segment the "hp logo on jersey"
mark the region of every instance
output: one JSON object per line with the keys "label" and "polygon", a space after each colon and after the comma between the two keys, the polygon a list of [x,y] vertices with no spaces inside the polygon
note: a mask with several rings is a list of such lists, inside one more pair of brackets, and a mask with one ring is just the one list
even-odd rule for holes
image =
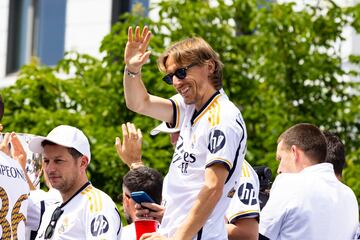
{"label": "hp logo on jersey", "polygon": [[243,204],[249,205],[253,205],[257,204],[257,199],[255,190],[252,184],[250,183],[245,183],[240,185],[238,192],[238,196],[240,200]]}
{"label": "hp logo on jersey", "polygon": [[94,217],[92,221],[91,222],[91,232],[94,237],[95,237],[107,232],[109,229],[109,224],[105,216],[101,215]]}
{"label": "hp logo on jersey", "polygon": [[208,150],[213,154],[217,152],[224,147],[226,141],[225,134],[220,130],[214,129],[210,132],[209,137],[209,141]]}

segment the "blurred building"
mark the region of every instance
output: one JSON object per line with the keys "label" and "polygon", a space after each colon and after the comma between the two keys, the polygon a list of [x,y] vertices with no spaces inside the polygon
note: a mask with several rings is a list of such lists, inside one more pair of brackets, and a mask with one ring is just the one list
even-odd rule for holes
{"label": "blurred building", "polygon": [[51,65],[55,65],[59,60],[63,58],[65,52],[70,51],[76,51],[82,53],[86,53],[96,57],[100,57],[99,49],[100,43],[104,36],[110,32],[112,26],[118,19],[119,15],[129,10],[138,3],[143,4],[146,14],[149,7],[149,0],[0,0],[0,88],[13,84],[16,78],[16,75],[21,66],[29,62],[33,56],[37,57],[42,64]]}

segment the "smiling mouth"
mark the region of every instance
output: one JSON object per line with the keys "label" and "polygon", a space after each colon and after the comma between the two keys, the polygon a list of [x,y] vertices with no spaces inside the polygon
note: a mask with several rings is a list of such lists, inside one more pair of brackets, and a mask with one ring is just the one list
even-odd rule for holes
{"label": "smiling mouth", "polygon": [[182,96],[183,95],[187,93],[189,91],[190,87],[187,87],[180,89],[179,92]]}

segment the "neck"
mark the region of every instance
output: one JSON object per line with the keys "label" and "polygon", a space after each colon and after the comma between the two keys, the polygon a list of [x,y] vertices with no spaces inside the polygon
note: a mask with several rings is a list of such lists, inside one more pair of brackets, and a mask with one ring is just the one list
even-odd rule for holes
{"label": "neck", "polygon": [[66,202],[76,194],[84,184],[88,182],[88,179],[86,178],[82,178],[82,179],[76,182],[69,190],[65,192],[61,192],[61,197],[62,195],[63,202]]}
{"label": "neck", "polygon": [[211,88],[209,87],[210,88],[206,89],[205,93],[200,97],[199,98],[195,104],[195,107],[196,111],[202,110],[201,109],[215,93],[216,91],[217,90],[212,87]]}

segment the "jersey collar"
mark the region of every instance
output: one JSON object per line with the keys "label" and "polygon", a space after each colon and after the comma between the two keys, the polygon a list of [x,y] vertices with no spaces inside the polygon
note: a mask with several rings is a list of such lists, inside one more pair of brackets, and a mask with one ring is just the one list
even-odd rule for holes
{"label": "jersey collar", "polygon": [[65,202],[60,205],[60,208],[64,207],[68,202],[69,202],[77,195],[88,186],[91,184],[89,180],[88,182],[85,183],[76,193]]}
{"label": "jersey collar", "polygon": [[194,124],[198,119],[200,119],[203,114],[207,111],[214,101],[216,101],[221,95],[222,94],[218,91],[217,90],[203,106],[199,111],[196,111],[196,108],[191,119],[191,125],[195,125]]}

